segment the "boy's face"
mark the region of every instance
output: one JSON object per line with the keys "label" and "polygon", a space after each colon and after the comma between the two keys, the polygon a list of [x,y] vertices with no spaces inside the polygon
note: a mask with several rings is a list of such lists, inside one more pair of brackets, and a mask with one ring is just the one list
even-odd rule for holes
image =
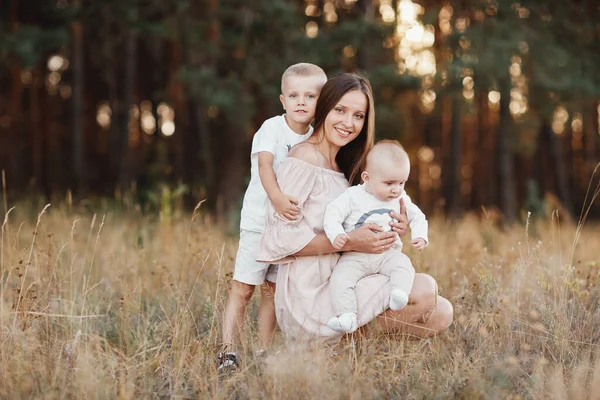
{"label": "boy's face", "polygon": [[390,201],[399,198],[404,191],[405,185],[410,172],[410,164],[406,162],[387,162],[384,160],[379,160],[372,163],[375,165],[368,165],[366,170],[363,172],[362,177],[366,185],[367,191],[382,201]]}
{"label": "boy's face", "polygon": [[289,76],[284,80],[280,100],[285,111],[288,119],[298,124],[308,126],[313,119],[315,114],[316,103],[322,87],[325,82],[320,76]]}

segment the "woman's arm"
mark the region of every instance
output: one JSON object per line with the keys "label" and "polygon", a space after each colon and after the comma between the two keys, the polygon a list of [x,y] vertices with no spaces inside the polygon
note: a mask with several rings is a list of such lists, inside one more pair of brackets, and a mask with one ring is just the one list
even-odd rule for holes
{"label": "woman's arm", "polygon": [[[392,232],[382,232],[382,228],[378,225],[373,223],[368,223],[353,231],[348,234],[349,238],[342,250],[343,251],[355,251],[364,253],[377,254],[381,253],[389,249],[394,243],[396,239],[396,233]],[[296,256],[308,256],[334,253],[340,251],[334,248],[324,233],[319,233],[302,249],[293,255]]]}
{"label": "woman's arm", "polygon": [[341,251],[336,249],[335,249],[327,237],[324,233],[320,233],[315,236],[305,247],[293,255],[296,256],[308,256],[326,254],[337,252]]}

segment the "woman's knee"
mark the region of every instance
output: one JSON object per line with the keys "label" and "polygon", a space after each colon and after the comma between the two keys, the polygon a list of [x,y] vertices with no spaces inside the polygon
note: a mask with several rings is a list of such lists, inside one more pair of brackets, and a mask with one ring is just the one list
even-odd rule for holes
{"label": "woman's knee", "polygon": [[453,307],[450,301],[440,296],[438,296],[435,312],[430,318],[429,322],[433,325],[433,329],[440,333],[444,332],[453,322],[454,315]]}
{"label": "woman's knee", "polygon": [[416,303],[424,304],[425,303],[431,303],[432,308],[435,303],[438,289],[437,283],[434,278],[426,274],[419,273],[416,274],[412,290],[410,294],[410,298],[411,302]]}

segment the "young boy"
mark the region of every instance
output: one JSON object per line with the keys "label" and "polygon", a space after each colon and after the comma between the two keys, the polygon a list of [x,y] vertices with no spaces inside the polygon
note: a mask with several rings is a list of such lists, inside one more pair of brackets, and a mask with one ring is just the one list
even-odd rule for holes
{"label": "young boy", "polygon": [[[412,235],[412,245],[418,249],[422,249],[428,245],[428,224],[425,216],[417,206],[413,204],[403,189],[410,172],[410,163],[407,153],[397,141],[384,140],[377,143],[368,154],[366,167],[361,176],[364,184],[351,187],[327,206],[324,218],[324,229],[327,236],[336,249],[341,249],[347,241],[347,233],[366,223],[376,223],[385,229],[389,229],[390,211],[399,212],[401,198],[405,204]],[[354,288],[359,280],[369,275],[379,273],[390,277],[391,288],[389,305],[392,310],[402,309],[408,302],[408,297],[413,285],[415,272],[410,260],[402,251],[402,242],[399,236],[393,246],[382,254],[367,254],[355,252],[343,253],[330,278],[334,314],[326,324],[333,330],[346,333],[354,332],[358,327],[357,314],[357,304]]]}
{"label": "young boy", "polygon": [[245,194],[241,213],[240,238],[231,290],[225,312],[223,324],[223,341],[224,351],[219,354],[219,369],[235,370],[238,362],[237,355],[234,351],[233,347],[238,338],[246,307],[257,285],[261,285],[261,300],[258,313],[258,328],[261,345],[265,348],[270,345],[276,323],[273,300],[273,289],[277,271],[268,265],[256,261],[260,236],[264,230],[267,201],[271,201],[277,213],[282,217],[288,219],[295,219],[299,213],[297,202],[293,197],[281,192],[277,184],[275,172],[293,146],[309,138],[314,130],[310,124],[314,117],[317,100],[322,87],[328,79],[320,67],[307,63],[300,63],[291,66],[285,71],[282,77],[280,98],[285,114],[266,120],[253,138],[251,154],[251,179]]}

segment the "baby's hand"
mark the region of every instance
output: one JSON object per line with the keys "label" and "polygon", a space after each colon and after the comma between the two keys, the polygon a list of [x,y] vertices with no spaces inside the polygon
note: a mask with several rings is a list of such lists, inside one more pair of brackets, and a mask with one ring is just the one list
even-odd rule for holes
{"label": "baby's hand", "polygon": [[336,249],[342,249],[343,247],[346,243],[348,239],[348,235],[346,234],[338,234],[334,240],[333,245],[333,247]]}
{"label": "baby's hand", "polygon": [[280,196],[273,201],[273,205],[277,213],[282,217],[288,220],[295,220],[299,217],[300,210],[298,206],[298,202],[296,198],[282,193]]}
{"label": "baby's hand", "polygon": [[425,248],[427,244],[427,242],[422,238],[418,238],[412,241],[411,242],[411,243],[416,249],[421,250]]}
{"label": "baby's hand", "polygon": [[393,211],[389,212],[392,219],[389,224],[393,232],[397,233],[400,238],[405,235],[408,229],[409,224],[407,214],[406,207],[404,203],[404,200],[401,196],[399,201],[400,207],[399,214]]}

